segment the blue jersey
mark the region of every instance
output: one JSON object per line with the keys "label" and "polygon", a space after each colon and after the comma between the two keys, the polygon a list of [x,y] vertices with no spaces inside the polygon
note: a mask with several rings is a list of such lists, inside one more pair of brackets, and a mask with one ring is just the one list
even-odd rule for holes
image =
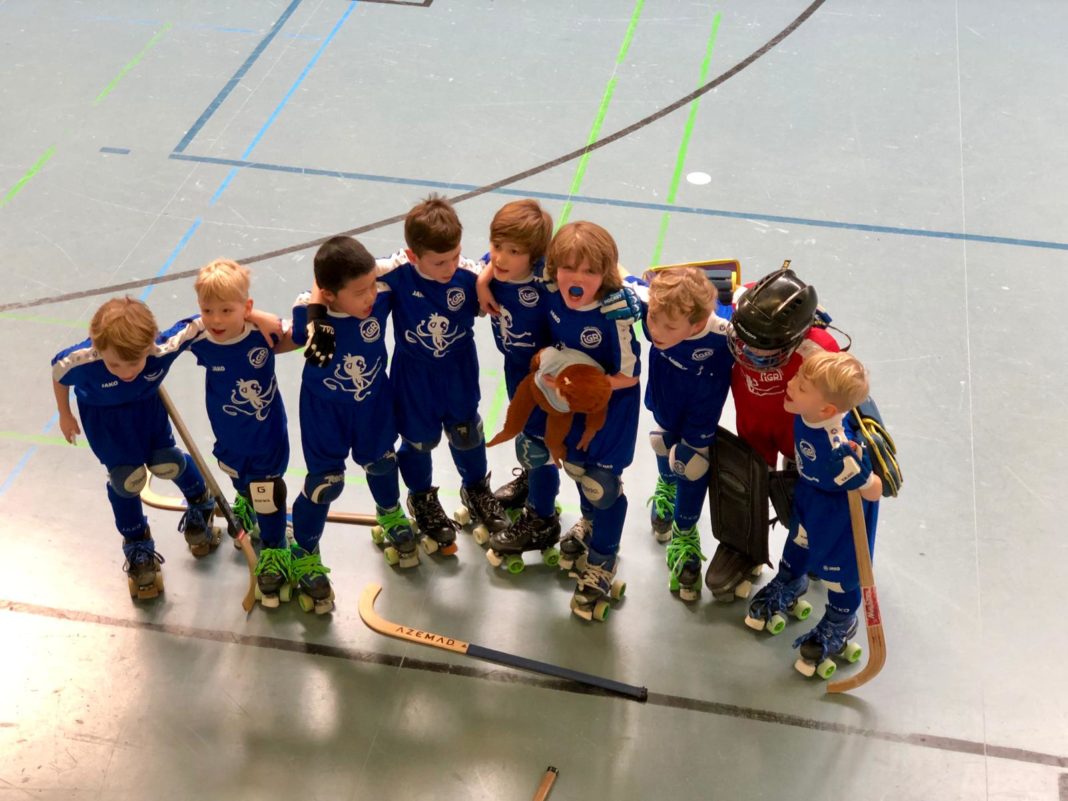
{"label": "blue jersey", "polygon": [[218,343],[207,330],[194,340],[190,348],[200,364],[206,368],[206,402],[208,415],[219,448],[226,453],[264,454],[274,451],[287,439],[287,423],[286,414],[275,376],[275,359],[271,343],[250,323],[246,323],[244,333],[232,340]]}
{"label": "blue jersey", "polygon": [[[369,316],[364,319],[333,311],[328,312],[329,321],[334,327],[336,342],[335,354],[329,364],[320,368],[309,363],[305,364],[302,377],[302,388],[323,399],[337,403],[377,401],[379,395],[390,392],[387,371],[388,356],[385,339],[386,320],[390,309],[390,297],[388,293],[380,291]],[[304,293],[297,298],[293,310],[293,339],[299,346],[307,343],[307,306],[310,300],[310,293]]]}
{"label": "blue jersey", "polygon": [[390,303],[392,309],[396,355],[440,365],[443,358],[461,354],[471,356],[475,353],[473,325],[479,311],[476,289],[478,263],[465,260],[446,284],[424,277],[401,250],[389,259],[378,261],[382,272],[379,281],[380,296],[392,296]]}
{"label": "blue jersey", "polygon": [[53,377],[56,382],[73,388],[79,405],[112,406],[138,401],[157,393],[160,384],[178,355],[189,347],[197,336],[203,332],[203,324],[197,315],[182,320],[157,336],[144,368],[133,381],[123,382],[107,370],[100,354],[87,339],[58,353],[52,360]]}
{"label": "blue jersey", "polygon": [[633,333],[630,319],[609,320],[602,311],[600,300],[576,310],[566,307],[562,296],[554,284],[545,284],[549,289],[547,303],[553,342],[582,352],[594,359],[609,375],[640,376],[640,349]]}
{"label": "blue jersey", "polygon": [[513,396],[520,381],[530,372],[530,360],[541,349],[552,344],[552,334],[548,313],[548,289],[540,277],[543,262],[539,260],[530,276],[519,281],[501,281],[494,278],[490,283],[490,289],[500,309],[500,314],[490,318],[497,349],[503,354],[506,383],[509,397]]}
{"label": "blue jersey", "polygon": [[844,415],[839,415],[812,426],[797,414],[794,421],[794,437],[798,472],[803,484],[826,493],[843,493],[849,490],[862,488],[868,483],[871,473],[870,459],[865,451],[861,456],[857,457],[847,443],[858,440],[855,432],[844,424]]}

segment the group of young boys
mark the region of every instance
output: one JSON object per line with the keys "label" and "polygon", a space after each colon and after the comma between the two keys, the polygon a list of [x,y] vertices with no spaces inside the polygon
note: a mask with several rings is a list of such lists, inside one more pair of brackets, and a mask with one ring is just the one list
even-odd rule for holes
{"label": "group of young boys", "polygon": [[[150,474],[175,481],[188,505],[179,525],[194,556],[203,557],[217,545],[212,498],[195,463],[176,446],[158,390],[176,356],[189,349],[206,371],[207,410],[215,438],[214,456],[237,490],[234,511],[261,539],[255,594],[264,607],[275,607],[296,589],[303,608],[322,614],[334,608],[334,590],[318,548],[331,503],[341,495],[348,457],[365,471],[387,562],[405,568],[419,564],[419,552],[455,555],[457,532],[468,518],[482,531],[490,561],[520,571],[523,552],[537,549],[576,578],[570,609],[581,618],[602,620],[625,587],[616,577],[628,501],[621,476],[634,457],[640,407],[641,350],[633,326],[637,322],[650,346],[644,402],[657,424],[649,436],[660,474],[651,500],[651,528],[665,542],[670,588],[689,602],[699,597],[703,559],[697,526],[716,461],[716,431],[727,394],[734,390],[739,435],[774,469],[779,456],[796,463],[799,478],[790,513],[789,533],[778,573],[752,600],[745,622],[758,630],[801,608],[811,575],[825,579],[828,610],[816,628],[798,640],[803,656],[824,659],[843,652],[855,630],[860,593],[844,490],[862,491],[872,544],[881,483],[846,414],[868,395],[864,368],[818,325],[815,291],[786,269],[766,276],[724,306],[704,273],[689,266],[656,272],[648,282],[624,277],[615,240],[592,222],[571,222],[553,233],[551,216],[532,200],[509,202],[491,221],[489,252],[478,262],[461,257],[461,223],[448,201],[433,195],[410,210],[404,225],[406,249],[379,261],[351,237],[331,237],[315,254],[313,288],[296,298],[290,327],[252,307],[248,269],[224,259],[203,267],[195,285],[200,312],[160,333],[146,304],[127,298],[110,299],[93,315],[88,339],[57,354],[51,363],[62,434],[70,441],[81,430],[69,404],[73,386],[86,438],[108,473],[106,489],[123,543],[131,595],[152,598],[162,590],[162,563],[138,497]],[[565,458],[557,460],[546,444],[546,411],[534,409],[516,440],[515,479],[492,490],[479,402],[479,371],[473,327],[481,313],[489,312],[510,400],[539,355],[534,381],[554,410],[568,411],[568,366],[595,365],[611,390],[600,429],[586,440],[580,413],[564,439]],[[304,346],[299,415],[306,479],[292,506],[292,545],[287,540],[288,421],[275,374],[274,356]],[[722,540],[704,581],[718,599],[732,598],[762,561]],[[460,478],[465,517],[445,515],[433,479],[432,456],[443,432]],[[561,467],[578,487],[581,516],[563,536],[557,502]],[[386,346],[387,318],[393,325],[392,364]],[[408,489],[401,506],[400,479]]]}

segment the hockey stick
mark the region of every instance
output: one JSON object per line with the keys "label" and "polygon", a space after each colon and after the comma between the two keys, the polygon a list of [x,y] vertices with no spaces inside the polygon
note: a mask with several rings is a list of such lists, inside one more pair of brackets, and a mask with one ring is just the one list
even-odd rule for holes
{"label": "hockey stick", "polygon": [[383,635],[410,641],[422,645],[435,647],[504,665],[556,677],[605,690],[641,701],[647,701],[648,689],[632,685],[507,653],[494,650],[441,635],[401,625],[382,618],[374,611],[374,602],[383,587],[372,582],[364,587],[359,602],[359,614],[364,623],[373,630]]}
{"label": "hockey stick", "polygon": [[558,770],[553,766],[548,766],[545,774],[534,796],[533,801],[545,801],[547,798],[558,775]]}
{"label": "hockey stick", "polygon": [[862,501],[858,490],[850,490],[848,494],[851,524],[865,611],[867,639],[869,652],[868,659],[863,669],[849,678],[827,684],[827,692],[838,693],[850,691],[867,683],[881,671],[886,659],[886,646],[874,579]]}
{"label": "hockey stick", "polygon": [[242,601],[242,606],[245,612],[250,612],[255,602],[255,570],[258,558],[248,535],[238,521],[190,433],[184,423],[165,388],[161,385],[158,391],[164,406],[187,450],[202,474],[209,490],[215,498],[218,509],[232,530],[239,532],[235,538],[247,560],[249,571],[249,588]]}

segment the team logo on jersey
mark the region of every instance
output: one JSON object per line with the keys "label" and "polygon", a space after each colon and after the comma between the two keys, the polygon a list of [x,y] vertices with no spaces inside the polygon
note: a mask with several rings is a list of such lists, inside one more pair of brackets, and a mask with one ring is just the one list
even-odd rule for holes
{"label": "team logo on jersey", "polygon": [[582,331],[580,337],[580,342],[583,347],[588,348],[595,348],[601,344],[603,339],[602,332],[597,328],[593,326],[587,326]]}
{"label": "team logo on jersey", "polygon": [[381,336],[381,326],[378,320],[373,318],[369,318],[360,323],[360,333],[363,340],[368,343],[372,343],[378,340]]}
{"label": "team logo on jersey", "polygon": [[763,396],[784,395],[786,382],[781,371],[777,369],[755,373],[749,370],[742,370],[748,392],[754,396]]}
{"label": "team logo on jersey", "polygon": [[534,347],[534,343],[521,341],[532,336],[532,332],[515,333],[513,323],[514,319],[512,315],[507,309],[502,307],[499,315],[492,318],[492,324],[496,327],[500,344],[506,351],[522,347],[530,348]]}
{"label": "team logo on jersey", "polygon": [[539,299],[539,294],[535,288],[529,286],[520,288],[518,292],[518,299],[521,304],[528,308],[533,308],[537,306]]}
{"label": "team logo on jersey", "polygon": [[797,449],[800,454],[810,461],[816,461],[816,452],[814,446],[806,440],[801,440]]}
{"label": "team logo on jersey", "polygon": [[451,344],[464,336],[465,332],[461,330],[449,333],[450,321],[444,316],[433,312],[426,320],[421,321],[415,330],[407,330],[404,335],[407,342],[422,345],[437,358],[444,356]]}
{"label": "team logo on jersey", "polygon": [[249,363],[255,368],[259,369],[261,368],[267,363],[270,351],[264,347],[255,347],[249,351],[248,356]]}
{"label": "team logo on jersey", "polygon": [[231,403],[222,405],[222,410],[227,414],[235,417],[241,414],[254,417],[261,421],[265,420],[270,410],[270,406],[277,394],[277,384],[273,374],[269,386],[264,390],[258,380],[249,380],[237,379],[235,388],[231,391]]}
{"label": "team logo on jersey", "polygon": [[464,304],[466,300],[466,294],[463,289],[455,288],[450,288],[446,294],[446,300],[448,308],[452,311],[458,311]]}
{"label": "team logo on jersey", "polygon": [[366,360],[363,356],[345,353],[341,363],[336,366],[333,377],[328,377],[323,380],[324,385],[335,391],[343,391],[352,394],[354,401],[359,402],[365,399],[370,392],[374,382],[381,371],[381,358],[377,359],[372,367],[368,368]]}
{"label": "team logo on jersey", "polygon": [[153,382],[159,381],[165,375],[165,371],[161,369],[153,373],[149,373],[142,375],[146,381]]}
{"label": "team logo on jersey", "polygon": [[711,357],[715,352],[715,350],[711,348],[702,348],[694,351],[691,358],[696,361],[704,361]]}

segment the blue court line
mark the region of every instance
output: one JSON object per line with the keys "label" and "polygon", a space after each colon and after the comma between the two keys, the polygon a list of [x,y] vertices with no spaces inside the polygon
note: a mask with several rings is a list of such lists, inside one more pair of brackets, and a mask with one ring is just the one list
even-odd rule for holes
{"label": "blue court line", "polygon": [[[495,194],[566,202],[568,198],[579,203],[706,216],[878,233],[1058,250],[1068,250],[1068,243],[1051,241],[923,229],[767,214],[589,196],[534,191],[521,189],[498,188],[491,191]],[[249,161],[172,153],[168,158],[232,167],[227,183],[239,169],[252,169],[275,172],[461,191],[479,190],[478,185],[353,172],[300,167]]]}
{"label": "blue court line", "polygon": [[[3,496],[40,447],[35,445],[26,450],[2,484],[0,484],[0,496]],[[59,415],[57,410],[45,425],[42,431],[43,434],[48,434],[58,421]]]}
{"label": "blue court line", "polygon": [[[202,223],[202,218],[197,217],[182,237],[167,259],[160,268],[155,277],[160,278],[167,272],[178,256],[188,243],[192,236]],[[153,285],[146,286],[139,299],[144,302],[153,289]]]}
{"label": "blue court line", "polygon": [[128,148],[106,147],[101,147],[99,152],[103,153],[112,154],[125,155],[130,153],[132,151]]}
{"label": "blue court line", "polygon": [[274,38],[302,1],[303,0],[293,0],[272,26],[266,35],[257,45],[223,88],[189,129],[175,148],[175,152],[180,153],[184,151],[218,108],[222,104]]}

